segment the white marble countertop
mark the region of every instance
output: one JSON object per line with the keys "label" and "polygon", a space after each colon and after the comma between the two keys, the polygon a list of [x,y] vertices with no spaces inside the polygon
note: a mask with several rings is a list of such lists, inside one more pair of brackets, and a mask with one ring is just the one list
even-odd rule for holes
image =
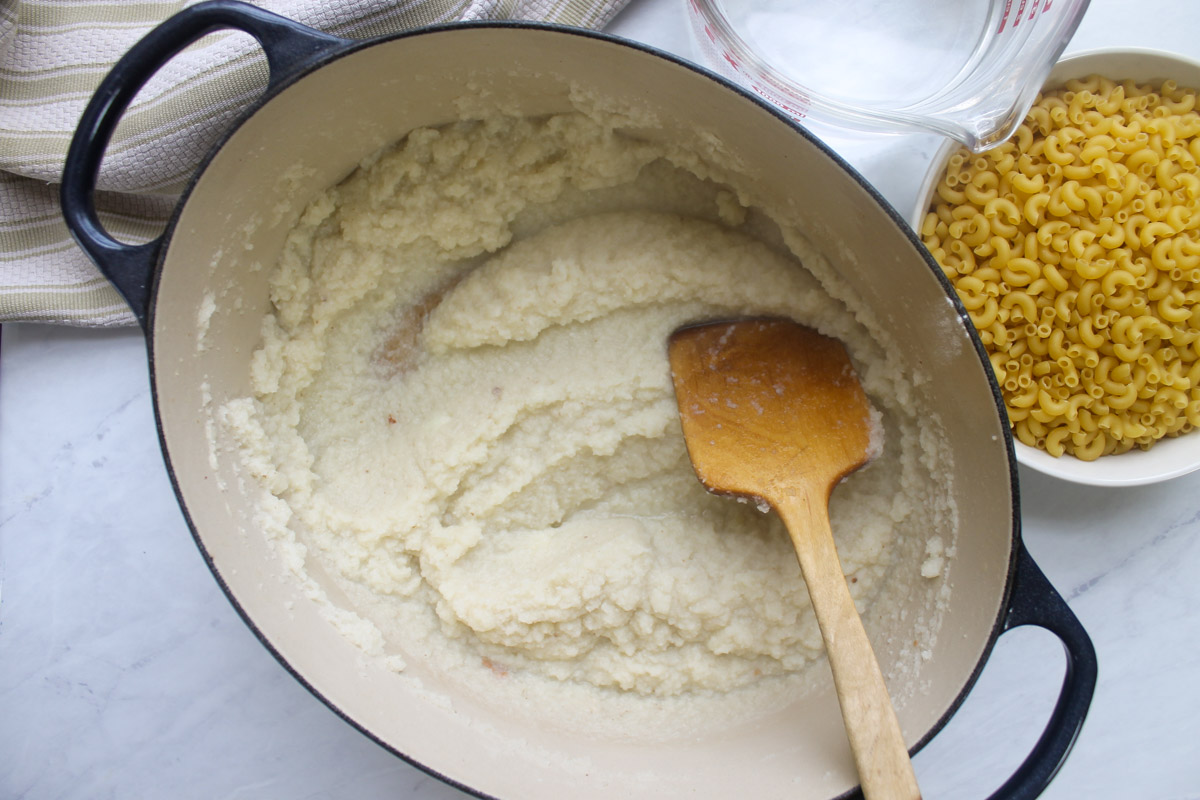
{"label": "white marble countertop", "polygon": [[[410,798],[414,800],[465,797],[369,741],[296,683],[245,627],[207,570],[176,504],[157,445],[143,341],[137,331],[101,332],[28,325],[5,325],[0,336],[0,798]],[[1102,800],[1200,799],[1200,473],[1146,489],[1098,490],[1064,484],[1021,469],[1024,536],[1031,553],[1086,626],[1099,653],[1100,677],[1091,714],[1071,757],[1044,797]],[[1005,635],[963,709],[914,762],[927,799],[984,797],[1012,771],[1048,717],[1065,663],[1056,639],[1037,629]],[[1189,0],[1094,0],[1070,50],[1109,45],[1160,47],[1200,58],[1200,5]],[[938,139],[924,136],[852,137],[828,139],[899,208],[907,210]],[[610,30],[690,57],[681,0],[634,0]]]}

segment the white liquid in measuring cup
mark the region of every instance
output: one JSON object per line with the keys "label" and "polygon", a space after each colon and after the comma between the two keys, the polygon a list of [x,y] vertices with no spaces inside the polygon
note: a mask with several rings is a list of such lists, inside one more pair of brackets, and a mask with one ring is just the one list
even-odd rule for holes
{"label": "white liquid in measuring cup", "polygon": [[793,0],[727,0],[722,4],[731,23],[760,55],[784,75],[815,92],[855,104],[896,108],[922,101],[939,88],[950,84],[969,62],[985,31],[989,10],[988,5],[957,0],[927,0],[919,5],[875,0],[851,0],[835,3],[798,3]]}
{"label": "white liquid in measuring cup", "polygon": [[1070,39],[1089,0],[685,0],[701,56],[710,66],[800,120],[821,120],[865,130],[927,130],[950,136],[978,152],[1004,139],[1016,128],[1049,70]]}

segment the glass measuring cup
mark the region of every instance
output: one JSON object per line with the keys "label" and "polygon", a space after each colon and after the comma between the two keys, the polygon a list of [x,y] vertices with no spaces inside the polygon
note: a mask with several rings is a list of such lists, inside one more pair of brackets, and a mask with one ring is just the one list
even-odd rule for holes
{"label": "glass measuring cup", "polygon": [[802,122],[807,118],[867,131],[923,130],[941,133],[979,152],[1011,136],[1080,22],[1090,0],[740,0],[685,0],[701,57],[711,68],[758,94]]}

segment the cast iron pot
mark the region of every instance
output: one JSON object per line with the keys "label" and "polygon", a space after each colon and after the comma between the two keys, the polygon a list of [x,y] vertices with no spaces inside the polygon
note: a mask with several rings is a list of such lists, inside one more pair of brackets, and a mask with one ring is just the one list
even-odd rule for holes
{"label": "cast iron pot", "polygon": [[[250,392],[248,363],[268,304],[267,277],[281,243],[308,198],[346,176],[361,159],[414,128],[457,119],[455,100],[471,84],[503,107],[533,116],[570,109],[572,91],[652,108],[661,125],[629,132],[650,139],[688,143],[720,141],[770,207],[788,209],[879,318],[907,359],[932,377],[916,390],[940,415],[953,450],[953,497],[961,511],[950,604],[913,699],[898,708],[902,727],[914,752],[942,727],[969,691],[999,635],[1027,623],[1051,630],[1066,646],[1067,669],[1060,696],[1037,746],[994,797],[1034,798],[1047,785],[1067,755],[1083,723],[1096,681],[1095,652],[1083,628],[1028,555],[1020,540],[1016,468],[1003,406],[981,347],[951,288],[902,220],[871,187],[818,141],[765,103],[705,71],[660,53],[600,34],[529,24],[455,25],[363,42],[335,38],[239,2],[219,0],[187,8],[134,46],[105,79],[81,119],[65,167],[61,206],[75,238],[126,298],[146,332],[156,417],[167,466],[197,544],[223,589],[265,646],[315,695],[374,740],[428,771],[475,794],[513,798],[730,797],[824,798],[854,795],[857,782],[831,688],[738,731],[652,745],[592,739],[510,719],[464,696],[417,662],[407,670],[427,691],[372,661],[327,623],[285,570],[255,523],[255,490],[239,477],[236,457],[213,457],[207,431],[214,406]],[[265,94],[207,156],[161,237],[137,247],[117,242],[102,229],[92,199],[101,157],[119,118],[141,85],[177,52],[204,35],[224,28],[250,33],[266,51],[271,76]],[[888,641],[875,642],[885,673],[896,654]]]}

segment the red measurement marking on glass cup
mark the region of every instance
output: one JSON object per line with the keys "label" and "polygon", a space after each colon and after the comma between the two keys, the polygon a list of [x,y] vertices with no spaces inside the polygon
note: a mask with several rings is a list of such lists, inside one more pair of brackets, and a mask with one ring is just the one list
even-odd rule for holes
{"label": "red measurement marking on glass cup", "polygon": [[[997,34],[1003,33],[1007,27],[1015,29],[1023,17],[1026,7],[1029,6],[1028,20],[1033,20],[1039,13],[1044,13],[1050,9],[1053,0],[1045,0],[1044,4],[1039,5],[1039,0],[1033,0],[1031,5],[1028,0],[1021,0],[1015,15],[1012,14],[1012,0],[1006,0],[998,29]],[[1011,26],[1008,25],[1011,16],[1012,22]]]}
{"label": "red measurement marking on glass cup", "polygon": [[[809,116],[811,101],[807,96],[785,96],[770,86],[764,86],[760,81],[729,48],[723,46],[709,24],[698,13],[692,17],[694,31],[703,33],[703,38],[696,36],[705,56],[716,69],[752,91],[799,122]],[[689,5],[699,13],[699,8],[697,0],[689,0]]]}
{"label": "red measurement marking on glass cup", "polygon": [[810,103],[807,97],[803,96],[798,97],[795,103],[783,96],[772,87],[764,87],[756,80],[748,79],[750,87],[759,95],[788,114],[797,121],[805,119],[808,115]]}
{"label": "red measurement marking on glass cup", "polygon": [[800,96],[794,102],[770,86],[765,86],[743,67],[741,60],[726,48],[718,48],[718,54],[721,61],[728,65],[726,73],[767,101],[785,112],[795,120],[803,120],[808,116],[810,104],[808,97]]}

